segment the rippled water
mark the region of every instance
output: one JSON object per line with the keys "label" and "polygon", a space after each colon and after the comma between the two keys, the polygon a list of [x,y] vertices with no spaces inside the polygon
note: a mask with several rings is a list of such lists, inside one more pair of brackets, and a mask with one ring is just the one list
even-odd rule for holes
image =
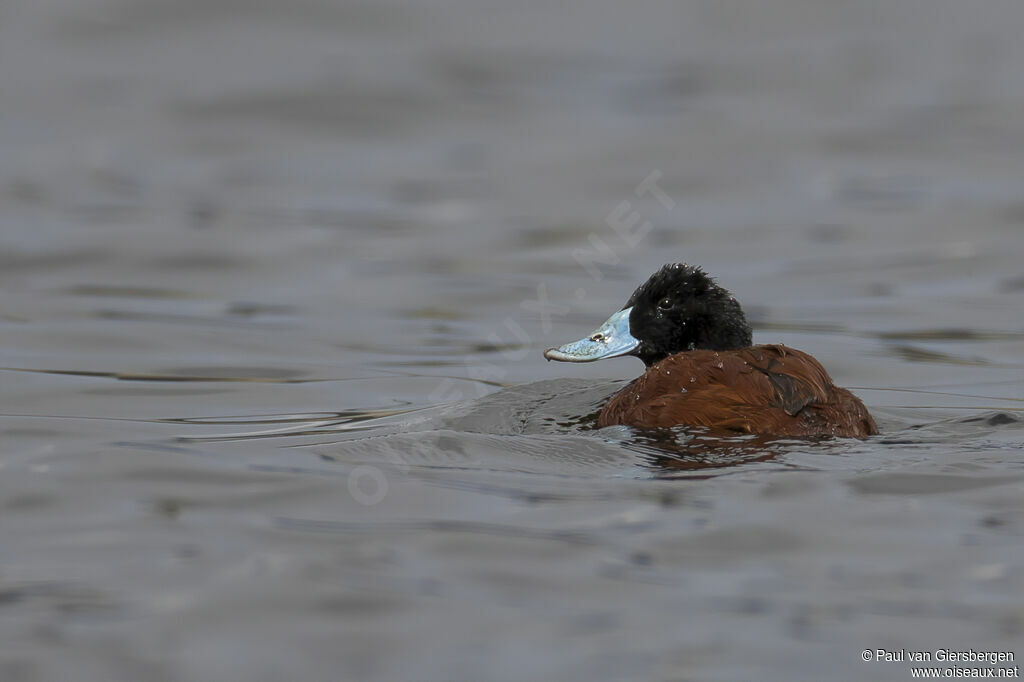
{"label": "rippled water", "polygon": [[[910,679],[910,663],[862,662],[863,649],[1024,651],[1024,321],[1024,146],[1022,6],[905,0],[883,3],[736,2],[529,5],[449,2],[371,4],[57,0],[0,4],[0,511],[0,677],[4,680],[529,680]],[[588,415],[642,367],[630,358],[577,367],[543,362],[541,350],[591,331],[657,266],[675,259],[703,265],[744,303],[760,343],[783,342],[811,353],[868,404],[883,432],[867,441],[714,441],[697,434],[592,429]]]}

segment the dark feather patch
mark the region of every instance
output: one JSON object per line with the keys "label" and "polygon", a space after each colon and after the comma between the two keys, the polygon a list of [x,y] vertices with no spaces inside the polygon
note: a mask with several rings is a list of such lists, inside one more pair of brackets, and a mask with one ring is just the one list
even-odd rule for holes
{"label": "dark feather patch", "polygon": [[815,398],[812,389],[804,382],[787,374],[769,373],[768,378],[775,391],[779,404],[789,416],[796,416],[807,406],[815,402]]}

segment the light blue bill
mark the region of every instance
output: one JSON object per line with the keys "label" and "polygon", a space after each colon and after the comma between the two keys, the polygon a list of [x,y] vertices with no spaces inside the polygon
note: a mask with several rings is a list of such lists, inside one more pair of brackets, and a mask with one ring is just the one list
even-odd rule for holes
{"label": "light blue bill", "polygon": [[572,362],[588,362],[625,355],[636,349],[640,342],[630,334],[629,323],[631,307],[615,313],[594,332],[589,337],[544,351],[544,357],[549,360]]}

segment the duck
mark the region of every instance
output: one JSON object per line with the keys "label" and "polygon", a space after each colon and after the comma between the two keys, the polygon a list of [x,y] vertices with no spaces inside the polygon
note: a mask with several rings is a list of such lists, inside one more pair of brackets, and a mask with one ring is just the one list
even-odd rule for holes
{"label": "duck", "polygon": [[835,385],[824,367],[810,354],[779,344],[752,345],[752,330],[737,299],[698,266],[670,262],[661,268],[635,290],[623,307],[586,338],[544,351],[545,359],[566,362],[588,362],[630,355],[643,361],[647,370],[609,399],[597,416],[596,427],[621,425],[644,428],[701,427],[712,432],[798,438],[827,437],[864,438],[879,432],[875,421],[861,400],[848,390]]}

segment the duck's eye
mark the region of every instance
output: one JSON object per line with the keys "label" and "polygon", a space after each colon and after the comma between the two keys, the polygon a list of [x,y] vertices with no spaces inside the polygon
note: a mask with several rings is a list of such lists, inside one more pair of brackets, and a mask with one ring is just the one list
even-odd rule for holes
{"label": "duck's eye", "polygon": [[659,310],[666,311],[672,308],[672,304],[671,299],[667,298],[663,298],[658,304]]}

